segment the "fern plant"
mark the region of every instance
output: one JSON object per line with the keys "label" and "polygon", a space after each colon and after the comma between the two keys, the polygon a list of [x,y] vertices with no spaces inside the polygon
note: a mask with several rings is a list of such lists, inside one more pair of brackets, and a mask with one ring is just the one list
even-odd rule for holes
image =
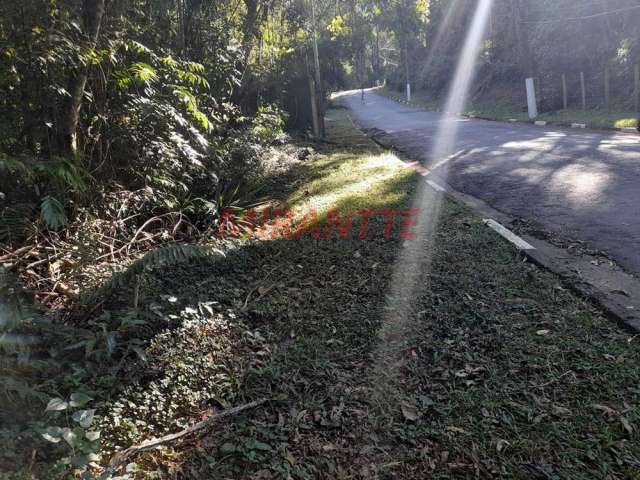
{"label": "fern plant", "polygon": [[86,190],[91,177],[88,171],[76,161],[59,157],[54,157],[50,159],[41,159],[27,156],[17,157],[10,157],[0,153],[0,171],[4,171],[9,174],[21,177],[25,180],[34,184],[39,183],[50,184],[65,191],[82,192]]}
{"label": "fern plant", "polygon": [[[55,195],[48,195],[41,199],[40,217],[46,227],[52,229],[58,229],[68,224],[64,206],[60,198],[69,192],[78,193],[86,191],[90,175],[80,164],[73,160],[56,157],[46,160],[30,157],[11,157],[0,154],[0,170],[20,178],[28,184],[32,185],[37,192],[41,191],[43,186],[46,190],[59,193]],[[21,218],[15,208],[7,210],[0,215],[0,242],[9,237],[16,237],[10,234],[10,228],[19,233],[32,217],[32,212]]]}
{"label": "fern plant", "polygon": [[174,244],[151,251],[131,264],[128,268],[121,272],[115,273],[107,284],[97,290],[91,295],[87,299],[86,303],[94,303],[97,299],[108,297],[117,289],[133,285],[137,277],[146,275],[156,269],[163,268],[167,268],[191,261],[197,260],[202,261],[211,262],[225,256],[223,252],[219,250],[208,246],[188,244]]}
{"label": "fern plant", "polygon": [[23,240],[30,225],[30,220],[34,214],[34,206],[26,204],[20,204],[9,207],[6,207],[0,210],[0,244],[10,245]]}
{"label": "fern plant", "polygon": [[41,203],[41,218],[44,224],[49,228],[53,230],[59,229],[67,224],[67,219],[63,204],[58,200],[51,196],[46,196]]}

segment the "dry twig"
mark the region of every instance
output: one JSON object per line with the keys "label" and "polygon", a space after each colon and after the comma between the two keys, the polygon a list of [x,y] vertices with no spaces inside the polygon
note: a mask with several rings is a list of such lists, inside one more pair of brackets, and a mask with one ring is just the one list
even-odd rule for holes
{"label": "dry twig", "polygon": [[265,403],[268,399],[263,399],[233,408],[212,416],[185,429],[176,433],[167,435],[158,439],[148,440],[137,445],[134,445],[118,453],[111,459],[109,468],[101,475],[101,479],[108,479],[132,457],[142,452],[152,450],[159,447],[179,440],[185,437],[204,430],[208,428],[218,421],[228,417],[236,415],[249,409],[252,409]]}

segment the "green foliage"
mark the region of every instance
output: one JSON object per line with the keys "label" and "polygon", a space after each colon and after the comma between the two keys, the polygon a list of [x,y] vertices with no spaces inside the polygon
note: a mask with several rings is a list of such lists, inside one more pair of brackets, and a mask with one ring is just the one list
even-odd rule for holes
{"label": "green foliage", "polygon": [[[73,194],[79,194],[86,191],[91,180],[90,174],[75,160],[56,157],[45,160],[27,156],[15,157],[0,154],[0,171],[13,177],[22,191],[16,189],[13,193],[25,194],[34,191],[38,193],[42,191],[53,192],[53,194],[43,196],[40,202],[40,218],[46,227],[55,230],[62,228],[67,224],[67,218],[63,201]],[[18,203],[0,209],[0,242],[10,244],[22,239],[26,230],[34,218],[34,206],[26,203]]]}
{"label": "green foliage", "polygon": [[282,135],[286,119],[286,115],[275,105],[264,105],[259,108],[257,113],[253,119],[251,128],[252,136],[259,142],[268,144],[274,142],[278,136]]}
{"label": "green foliage", "polygon": [[64,207],[60,201],[53,197],[47,196],[42,200],[41,209],[41,218],[44,224],[50,229],[55,230],[64,226],[67,222],[67,218],[64,209]]}
{"label": "green foliage", "polygon": [[0,244],[11,245],[20,241],[23,239],[30,225],[30,220],[33,216],[33,206],[26,204],[16,204],[16,205],[4,207],[0,209]]}
{"label": "green foliage", "polygon": [[251,231],[256,224],[257,218],[256,210],[269,203],[269,198],[265,196],[261,196],[259,188],[255,187],[250,187],[237,180],[236,182],[220,182],[216,196],[218,230],[218,234],[223,237],[228,234],[236,234],[241,232]]}
{"label": "green foliage", "polygon": [[179,212],[188,216],[192,221],[197,220],[205,222],[214,218],[217,209],[215,201],[200,197],[195,197],[189,192],[179,190],[174,194],[168,193],[163,196],[162,201],[167,210],[171,212]]}
{"label": "green foliage", "polygon": [[[191,412],[221,403],[227,405],[233,402],[244,371],[252,363],[256,363],[266,355],[264,338],[254,335],[242,319],[232,312],[219,312],[217,302],[197,302],[194,297],[198,292],[192,291],[187,294],[188,284],[184,294],[174,298],[170,297],[154,305],[156,326],[161,327],[167,324],[165,318],[175,318],[171,327],[160,328],[145,348],[146,362],[140,362],[130,369],[134,381],[127,383],[118,397],[109,402],[108,415],[100,421],[109,432],[109,441],[121,448],[150,435],[157,436],[182,429],[190,420]],[[174,269],[173,274],[178,275],[177,279],[183,278],[188,269]],[[147,377],[143,383],[134,380]]]}
{"label": "green foliage", "polygon": [[236,212],[241,212],[246,210],[260,207],[265,205],[270,200],[265,196],[260,194],[260,187],[247,185],[242,180],[234,180],[220,182],[216,194],[216,204],[219,212],[226,210],[232,210]]}
{"label": "green foliage", "polygon": [[[615,2],[578,2],[571,0],[494,0],[492,4],[492,15],[478,60],[477,78],[470,98],[492,103],[499,99],[527,108],[522,85],[526,77],[535,77],[542,110],[553,111],[563,109],[561,76],[565,74],[570,106],[580,108],[580,72],[584,72],[588,108],[604,107],[604,72],[608,67],[611,80],[611,106],[620,111],[627,111],[633,107],[633,66],[640,58],[640,11],[632,0],[619,0]],[[435,96],[446,95],[460,55],[460,50],[477,7],[477,2],[456,2],[449,0],[418,1],[421,11],[426,9],[421,30],[409,29],[409,35],[402,37],[398,26],[404,24],[396,19],[390,24],[396,33],[394,42],[399,50],[405,48],[404,39],[410,52],[408,58],[401,54],[399,65],[389,70],[389,84],[399,90],[404,88],[408,68],[411,83]],[[403,0],[388,0],[388,4],[411,4]]]}
{"label": "green foliage", "polygon": [[50,399],[45,410],[51,422],[55,421],[58,425],[50,425],[41,431],[42,438],[51,443],[63,445],[68,448],[69,455],[62,458],[59,462],[62,465],[71,467],[76,473],[85,473],[90,465],[97,465],[101,458],[98,453],[100,449],[100,431],[91,428],[94,420],[96,410],[83,408],[93,399],[82,392],[72,393],[68,399],[56,398]]}
{"label": "green foliage", "polygon": [[136,60],[128,67],[121,68],[115,72],[121,105],[116,115],[119,120],[112,133],[118,137],[117,151],[132,152],[137,160],[136,168],[129,172],[144,183],[171,190],[177,187],[186,190],[188,185],[199,172],[215,169],[216,165],[208,162],[210,142],[208,136],[218,121],[217,112],[210,116],[202,110],[201,103],[207,101],[208,82],[201,74],[203,66],[190,62],[185,62],[159,56],[145,48],[142,55],[149,63]]}
{"label": "green foliage", "polygon": [[115,273],[107,284],[90,296],[88,303],[111,293],[118,288],[129,287],[133,286],[136,277],[144,276],[156,269],[167,268],[187,262],[196,260],[201,261],[213,261],[224,256],[223,252],[217,249],[208,246],[184,244],[176,244],[159,248],[154,250],[135,261],[122,272]]}
{"label": "green foliage", "polygon": [[86,190],[90,179],[90,175],[88,171],[75,160],[56,157],[45,160],[33,157],[26,156],[18,157],[11,157],[0,153],[0,171],[15,178],[34,185],[48,185],[61,190],[81,193]]}

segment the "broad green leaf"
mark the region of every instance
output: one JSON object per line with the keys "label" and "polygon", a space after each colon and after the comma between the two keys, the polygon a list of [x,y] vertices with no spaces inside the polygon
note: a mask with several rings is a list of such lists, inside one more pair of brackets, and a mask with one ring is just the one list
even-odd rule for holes
{"label": "broad green leaf", "polygon": [[156,69],[149,65],[143,62],[139,62],[132,65],[130,70],[134,78],[144,83],[151,81],[157,80],[157,73]]}
{"label": "broad green leaf", "polygon": [[74,421],[76,421],[82,428],[87,428],[92,424],[95,413],[95,409],[90,409],[88,410],[81,410],[73,413],[72,417]]}
{"label": "broad green leaf", "polygon": [[46,411],[63,411],[67,409],[68,408],[68,404],[67,402],[60,398],[54,398],[49,401],[49,402],[45,410]]}
{"label": "broad green leaf", "polygon": [[99,432],[101,431],[87,431],[85,435],[86,439],[92,442],[95,441],[100,438],[101,433]]}
{"label": "broad green leaf", "polygon": [[220,452],[223,454],[230,454],[235,452],[236,448],[234,444],[230,443],[224,443],[220,448]]}
{"label": "broad green leaf", "polygon": [[64,428],[63,427],[61,437],[66,441],[69,446],[74,447],[76,443],[77,437],[76,433],[74,432],[69,428]]}
{"label": "broad green leaf", "polygon": [[82,407],[92,400],[92,398],[87,395],[83,393],[75,393],[71,395],[69,403],[71,407]]}
{"label": "broad green leaf", "polygon": [[71,458],[71,463],[74,467],[79,468],[86,467],[89,462],[89,458],[85,455],[77,455]]}
{"label": "broad green leaf", "polygon": [[52,443],[59,443],[62,439],[62,429],[59,427],[49,427],[41,434],[44,439]]}
{"label": "broad green leaf", "polygon": [[272,447],[269,445],[265,443],[256,440],[252,442],[251,441],[250,448],[254,450],[267,451],[271,451]]}

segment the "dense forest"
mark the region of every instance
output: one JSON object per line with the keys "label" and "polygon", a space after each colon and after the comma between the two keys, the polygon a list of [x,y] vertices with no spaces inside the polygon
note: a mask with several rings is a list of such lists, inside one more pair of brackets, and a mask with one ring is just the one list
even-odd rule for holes
{"label": "dense forest", "polygon": [[[638,109],[634,85],[640,50],[639,38],[640,8],[634,0],[586,0],[582,1],[548,0],[496,0],[493,5],[484,46],[479,60],[478,75],[472,95],[480,97],[524,103],[524,79],[531,76],[536,80],[544,109],[562,109],[562,76],[565,76],[569,105],[580,106],[580,72],[583,72],[588,108],[605,107],[605,75],[610,77],[611,106],[623,111],[633,111]],[[437,94],[445,92],[455,67],[461,45],[476,2],[459,0],[430,2],[424,8],[424,17],[412,15],[411,2],[398,7],[398,16],[392,27],[394,41],[388,54],[392,63],[398,65],[387,76],[396,88],[403,89],[407,80],[415,86]],[[406,58],[411,58],[407,69],[403,69]]]}
{"label": "dense forest", "polygon": [[[271,312],[254,311],[252,306],[304,269],[301,263],[312,256],[305,250],[287,271],[277,265],[256,280],[248,256],[262,260],[282,253],[260,250],[229,238],[229,232],[252,231],[255,209],[280,203],[283,189],[304,184],[293,173],[311,159],[338,154],[324,117],[340,107],[331,101],[333,91],[379,88],[404,92],[407,84],[434,97],[446,96],[479,0],[1,0],[0,5],[0,326],[1,380],[0,443],[0,478],[168,478],[317,478],[379,478],[362,465],[348,476],[327,458],[345,438],[301,446],[298,452],[324,451],[305,465],[278,433],[255,433],[266,424],[283,425],[285,413],[296,420],[290,437],[300,439],[309,423],[337,432],[345,403],[340,400],[326,411],[313,410],[322,379],[337,377],[332,357],[317,367],[323,377],[295,383],[306,374],[297,356],[286,357],[287,368],[265,367],[274,351],[298,341],[293,327],[278,324],[278,340],[264,339],[263,325],[284,320]],[[469,97],[526,108],[524,79],[535,78],[543,111],[563,109],[562,81],[571,105],[581,104],[581,82],[586,91],[586,108],[638,112],[640,50],[640,6],[636,0],[494,0]],[[270,417],[223,432],[215,447],[193,441],[178,453],[171,450],[144,457],[150,446],[127,451],[128,445],[195,425],[217,411],[231,412],[247,377],[265,398],[247,398],[243,408],[256,408],[268,400],[279,409]],[[207,303],[196,293],[198,307],[186,306],[168,290],[201,284],[193,272],[218,288],[220,297]],[[329,272],[321,285],[341,285],[331,271],[363,256],[359,247],[342,261],[317,256],[313,269]],[[360,358],[344,368],[355,372],[367,361],[373,341],[360,331],[348,332]],[[341,299],[362,306],[383,296],[374,291],[362,301],[352,299],[367,280],[352,277]],[[226,319],[244,315],[248,326],[198,324],[197,316],[215,312]],[[403,450],[432,448],[430,438],[417,445],[403,425],[392,434]],[[592,309],[560,291],[567,316],[592,315]],[[341,331],[339,323],[326,328],[314,312],[321,295],[314,296],[305,315],[322,325],[310,337]],[[473,383],[483,370],[460,362],[454,375]],[[305,408],[286,402],[303,391],[313,400]],[[470,227],[464,211],[455,211],[457,234]],[[432,463],[463,465],[443,449]],[[515,261],[512,273],[525,285],[538,273],[520,272]],[[341,340],[329,340],[305,351],[342,348]],[[419,415],[402,403],[402,422],[415,422]],[[377,434],[368,432],[367,454],[379,447]],[[226,255],[227,263],[213,274],[210,266]],[[337,161],[323,166],[322,175],[341,168]],[[325,299],[327,316],[342,308]],[[419,394],[425,409],[432,408],[432,398]],[[411,466],[406,478],[425,478]],[[306,185],[298,196],[303,199],[314,195]],[[179,274],[154,276],[176,267]],[[218,286],[218,273],[231,283]],[[298,284],[286,287],[301,297]],[[384,191],[376,199],[401,193]],[[285,372],[292,386],[283,389]],[[263,473],[271,458],[272,473]],[[374,314],[366,309],[362,323]],[[498,442],[498,454],[509,444]],[[233,433],[245,435],[239,444]],[[625,416],[606,413],[617,421]],[[377,261],[363,275],[379,267]]]}
{"label": "dense forest", "polygon": [[[81,7],[63,2],[5,2],[2,6],[2,140],[2,151],[8,162],[26,154],[34,159],[84,157],[83,165],[60,165],[60,169],[78,168],[69,178],[89,173],[116,180],[131,166],[138,176],[148,176],[144,162],[166,164],[196,160],[199,155],[209,156],[204,142],[215,144],[229,128],[239,128],[247,115],[273,107],[287,112],[288,127],[307,128],[311,123],[308,76],[316,79],[320,100],[337,88],[369,86],[386,81],[402,88],[406,82],[436,92],[446,91],[476,1],[470,0],[412,1],[408,0],[329,2],[286,2],[257,0],[245,2],[83,2]],[[633,105],[634,69],[638,62],[640,12],[633,0],[545,1],[495,0],[474,94],[495,90],[521,94],[523,77],[534,76],[549,93],[544,100],[558,102],[560,75],[569,75],[570,93],[578,96],[578,71],[587,75],[588,94],[601,101],[605,71],[610,75],[616,102],[629,110]],[[41,175],[54,175],[50,168],[38,168]],[[125,157],[143,164],[126,165]]]}

